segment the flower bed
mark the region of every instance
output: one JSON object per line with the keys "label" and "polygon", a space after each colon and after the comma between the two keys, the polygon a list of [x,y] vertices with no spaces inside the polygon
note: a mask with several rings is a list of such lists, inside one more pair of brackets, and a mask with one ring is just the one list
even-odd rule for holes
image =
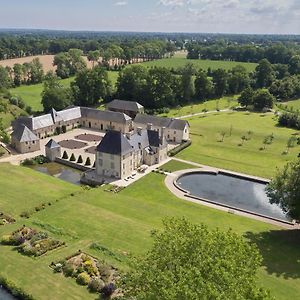
{"label": "flower bed", "polygon": [[8,215],[4,214],[5,213],[0,212],[0,226],[2,225],[11,224],[15,222],[15,219],[14,219]]}
{"label": "flower bed", "polygon": [[57,273],[61,273],[67,277],[73,277],[79,285],[87,286],[90,292],[99,293],[105,298],[114,298],[120,295],[120,290],[116,288],[116,281],[118,280],[119,276],[117,269],[89,255],[79,251],[79,252],[74,255],[67,258],[56,263],[51,263],[50,267]]}
{"label": "flower bed", "polygon": [[38,231],[34,229],[24,226],[19,229],[13,232],[9,235],[2,236],[1,244],[6,245],[16,246],[16,249],[21,253],[25,255],[38,257],[42,255],[65,244],[66,243],[56,240],[49,237],[47,232]]}

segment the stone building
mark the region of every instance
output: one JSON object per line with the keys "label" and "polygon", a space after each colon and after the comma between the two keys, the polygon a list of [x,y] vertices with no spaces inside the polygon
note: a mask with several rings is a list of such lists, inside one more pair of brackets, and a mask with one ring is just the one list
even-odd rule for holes
{"label": "stone building", "polygon": [[61,156],[61,146],[52,139],[45,145],[45,152],[46,156],[49,160],[53,162],[56,158],[60,158]]}
{"label": "stone building", "polygon": [[137,102],[132,101],[128,101],[115,99],[116,100],[114,100],[106,105],[106,109],[110,111],[120,112],[125,114],[132,118],[133,119],[135,118],[137,114],[143,114],[144,112],[144,107]]}
{"label": "stone building", "polygon": [[40,141],[38,137],[27,127],[23,124],[20,124],[14,131],[12,135],[12,145],[18,152],[23,153],[27,153],[37,151],[40,149]]}

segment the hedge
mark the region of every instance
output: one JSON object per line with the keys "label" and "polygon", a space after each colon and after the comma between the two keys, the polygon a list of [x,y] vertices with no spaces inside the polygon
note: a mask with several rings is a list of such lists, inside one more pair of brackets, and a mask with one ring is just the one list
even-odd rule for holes
{"label": "hedge", "polygon": [[4,277],[0,275],[0,286],[3,286],[4,289],[8,291],[11,295],[18,299],[23,300],[34,300],[33,296],[29,294],[28,294],[20,288],[15,285],[15,284]]}
{"label": "hedge", "polygon": [[173,156],[174,156],[183,150],[188,147],[192,144],[192,141],[190,140],[183,142],[179,145],[173,149],[168,152],[168,155],[172,157]]}

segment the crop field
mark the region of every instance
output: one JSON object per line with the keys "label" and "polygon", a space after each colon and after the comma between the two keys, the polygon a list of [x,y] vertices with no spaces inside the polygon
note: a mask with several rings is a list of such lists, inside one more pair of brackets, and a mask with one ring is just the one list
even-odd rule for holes
{"label": "crop field", "polygon": [[[11,89],[10,91],[13,96],[17,96],[21,97],[26,104],[27,105],[32,107],[33,111],[42,111],[43,107],[41,103],[41,94],[43,90],[43,83],[39,84],[33,85],[23,85],[19,87]],[[110,71],[109,74],[110,79],[114,88],[115,85],[118,77],[118,72],[114,72]],[[74,76],[70,78],[60,80],[60,83],[66,87],[69,87],[71,82],[74,80]]]}
{"label": "crop field", "polygon": [[[188,119],[190,126],[192,145],[178,154],[178,158],[189,160],[203,164],[268,178],[272,177],[276,172],[276,167],[280,168],[288,162],[296,158],[300,151],[300,146],[295,142],[294,147],[289,149],[287,154],[282,153],[287,150],[287,144],[289,137],[299,137],[299,131],[291,129],[277,127],[277,117],[271,114],[264,114],[241,112],[222,112],[192,117]],[[273,135],[272,142],[264,144],[264,139]]]}
{"label": "crop field", "polygon": [[[0,177],[5,179],[0,181],[0,207],[4,212],[12,214],[17,220],[16,224],[0,226],[0,236],[7,234],[23,225],[29,226],[38,230],[47,231],[53,238],[66,242],[66,246],[50,252],[38,258],[31,258],[21,255],[10,247],[0,245],[0,275],[10,278],[17,285],[33,295],[37,299],[43,300],[96,299],[96,295],[89,293],[85,287],[78,286],[74,279],[55,274],[48,266],[53,261],[57,261],[74,253],[79,249],[100,259],[104,259],[121,270],[128,270],[129,255],[142,255],[151,246],[150,231],[161,227],[163,218],[172,216],[179,217],[185,216],[192,222],[205,224],[211,228],[219,227],[223,230],[230,228],[257,244],[263,257],[263,266],[259,272],[259,283],[269,289],[277,299],[297,299],[300,293],[299,242],[299,233],[287,230],[247,218],[230,214],[204,206],[178,199],[169,192],[164,185],[164,175],[152,173],[135,183],[118,194],[107,192],[102,188],[86,190],[24,167],[13,166],[6,164],[0,164]],[[45,209],[33,213],[29,219],[19,218],[20,210],[32,210],[42,202],[50,203]],[[188,166],[184,164],[170,163],[165,167],[175,169]],[[95,242],[103,247],[99,250],[91,249],[90,245]]]}
{"label": "crop field", "polygon": [[142,65],[149,67],[153,67],[155,66],[159,67],[174,68],[178,68],[182,67],[188,63],[192,63],[197,69],[201,68],[205,70],[209,68],[213,70],[220,68],[227,70],[229,70],[238,65],[242,65],[243,66],[247,69],[249,73],[254,71],[257,65],[258,64],[252,63],[239,62],[229,61],[225,61],[203,60],[199,60],[187,59],[183,57],[180,57],[176,56],[172,58],[168,58],[152,61],[142,63]]}

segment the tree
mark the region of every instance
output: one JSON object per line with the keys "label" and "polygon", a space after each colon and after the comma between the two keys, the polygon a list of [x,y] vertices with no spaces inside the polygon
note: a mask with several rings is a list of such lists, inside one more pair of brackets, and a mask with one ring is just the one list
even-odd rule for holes
{"label": "tree", "polygon": [[91,164],[91,162],[90,157],[87,157],[85,164],[85,166],[90,166]]}
{"label": "tree", "polygon": [[195,73],[195,69],[193,65],[194,64],[188,63],[182,68],[181,73],[182,73],[181,78],[182,95],[183,103],[190,102],[192,98],[193,98],[195,94],[195,90],[194,81],[193,77]]}
{"label": "tree", "polygon": [[30,64],[29,62],[29,71],[30,75],[29,82],[32,84],[41,83],[43,79],[44,73],[43,66],[40,61],[39,58],[34,58]]}
{"label": "tree", "polygon": [[217,97],[223,97],[227,91],[228,87],[228,73],[223,69],[218,69],[212,72],[214,73],[212,73],[214,88],[214,92]]}
{"label": "tree", "polygon": [[212,96],[213,90],[212,83],[210,79],[208,77],[206,72],[202,70],[201,70],[197,73],[195,81],[195,98],[200,99],[198,100],[203,101],[210,98]]}
{"label": "tree", "polygon": [[256,67],[255,76],[256,82],[256,86],[259,88],[269,87],[271,85],[275,78],[275,73],[273,69],[272,65],[267,59],[263,59],[258,63],[260,64]]}
{"label": "tree", "polygon": [[143,300],[158,299],[162,300],[185,299],[193,300],[202,299],[270,299],[269,294],[256,286],[257,272],[262,260],[256,247],[248,243],[241,237],[230,230],[226,232],[216,229],[211,231],[204,225],[195,225],[184,219],[166,219],[162,231],[156,231],[152,234],[154,242],[151,250],[142,258],[133,262],[133,271],[124,278],[124,291],[126,299],[139,299]]}
{"label": "tree", "polygon": [[300,55],[297,55],[293,56],[290,60],[288,66],[289,64],[289,72],[292,74],[300,74]]}
{"label": "tree", "polygon": [[64,151],[63,154],[62,158],[67,160],[68,159],[68,155],[66,151]]}
{"label": "tree", "polygon": [[4,67],[0,66],[0,89],[8,89],[11,85],[11,81],[9,75],[7,71]]}
{"label": "tree", "polygon": [[74,153],[72,153],[70,159],[71,162],[77,161],[76,160]]}
{"label": "tree", "polygon": [[267,194],[270,200],[270,203],[279,205],[288,216],[299,221],[300,219],[300,159],[295,161],[287,164],[282,170],[278,170],[277,174],[266,188]]}
{"label": "tree", "polygon": [[99,50],[93,50],[95,51],[90,51],[87,56],[88,60],[91,61],[92,61],[93,69],[95,65],[95,62],[98,62],[100,58],[101,53],[100,52]]}
{"label": "tree", "polygon": [[249,88],[244,89],[239,98],[238,97],[238,102],[241,106],[248,107],[248,106],[253,104],[254,92],[252,88],[248,87]]}
{"label": "tree", "polygon": [[17,87],[21,85],[23,80],[23,67],[22,65],[17,63],[18,64],[14,64],[13,68],[14,74],[14,85]]}
{"label": "tree", "polygon": [[44,108],[44,112],[48,112],[53,108],[56,110],[60,110],[64,109],[72,103],[71,91],[70,88],[66,88],[62,85],[59,82],[59,80],[57,76],[56,76],[52,73],[48,73],[46,77],[46,79],[44,83],[44,89],[42,93],[42,101],[41,101]]}
{"label": "tree", "polygon": [[255,109],[260,111],[264,109],[265,108],[272,108],[274,104],[275,100],[274,96],[270,94],[270,93],[268,90],[264,89],[259,89],[254,93],[253,100],[253,105]]}
{"label": "tree", "polygon": [[245,89],[246,88],[250,86],[250,79],[246,68],[240,65],[236,65],[229,73],[228,84],[228,89],[230,94],[235,94],[239,93]]}
{"label": "tree", "polygon": [[91,70],[85,69],[77,74],[75,80],[71,83],[71,87],[74,100],[76,105],[87,106],[94,106],[99,103],[100,99],[104,99],[110,95],[111,95],[111,83],[109,79],[107,71],[103,67],[97,66]]}

